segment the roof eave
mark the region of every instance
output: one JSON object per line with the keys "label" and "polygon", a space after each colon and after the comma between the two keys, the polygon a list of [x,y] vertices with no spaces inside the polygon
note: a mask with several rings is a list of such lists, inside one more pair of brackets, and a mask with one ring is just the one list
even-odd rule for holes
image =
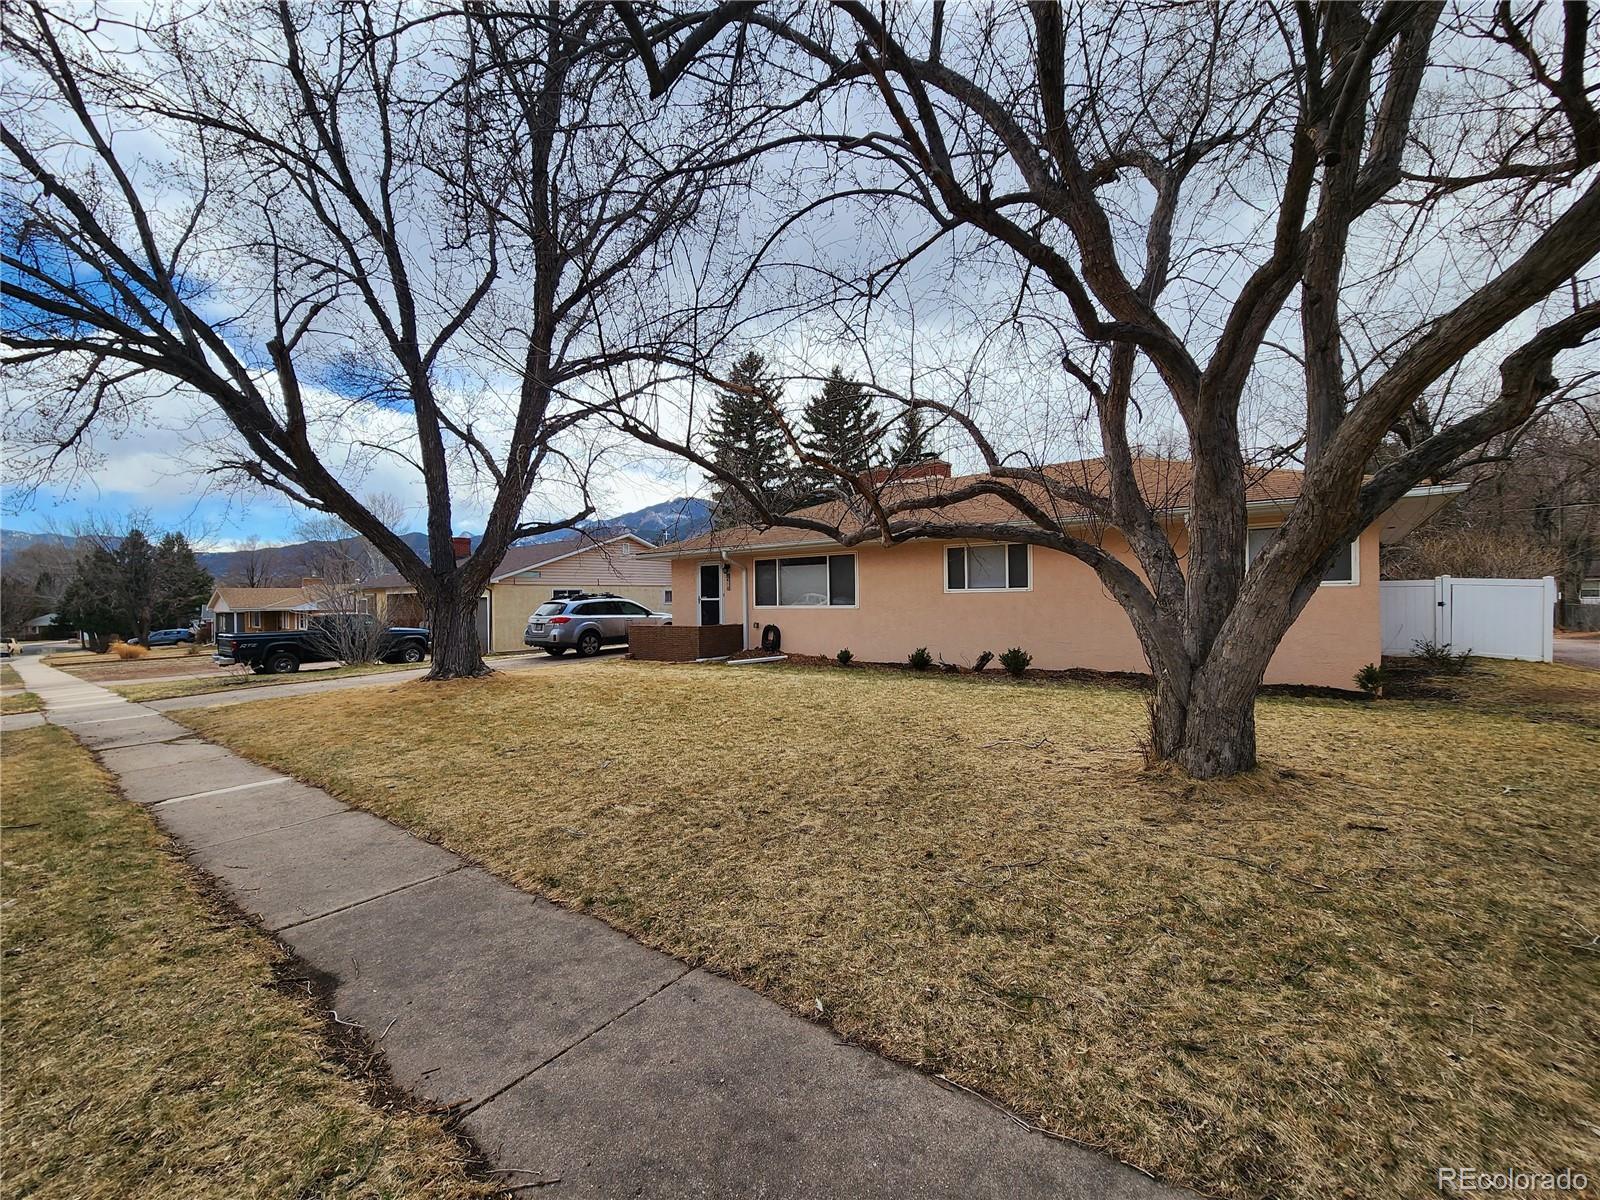
{"label": "roof eave", "polygon": [[[737,546],[707,546],[678,549],[663,546],[652,552],[638,555],[642,559],[714,558],[722,555],[796,549],[809,549],[834,546],[846,548],[835,539],[771,543],[749,543]],[[1401,500],[1413,499],[1449,498],[1467,490],[1467,484],[1443,484],[1412,488],[1402,495]],[[1259,499],[1246,502],[1246,512],[1286,511],[1300,499],[1298,494],[1292,497]],[[1167,516],[1187,517],[1190,511],[1186,506],[1167,510]],[[1026,526],[1026,521],[988,522],[1016,528]],[[1079,528],[1096,524],[1092,521],[1067,522],[1068,527]]]}

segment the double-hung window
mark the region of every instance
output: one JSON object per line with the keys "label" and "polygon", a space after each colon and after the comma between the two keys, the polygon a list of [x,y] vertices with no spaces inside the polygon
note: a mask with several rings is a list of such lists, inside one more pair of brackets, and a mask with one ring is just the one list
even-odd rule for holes
{"label": "double-hung window", "polygon": [[[1322,577],[1321,584],[1326,585],[1353,585],[1359,582],[1357,571],[1357,552],[1358,542],[1354,541],[1340,547],[1332,563]],[[1246,569],[1252,564],[1256,556],[1262,552],[1278,531],[1276,527],[1252,528],[1247,531]]]}
{"label": "double-hung window", "polygon": [[761,607],[854,607],[856,603],[856,556],[851,554],[762,559],[755,561],[755,605]]}
{"label": "double-hung window", "polygon": [[1026,543],[949,546],[946,552],[946,591],[982,591],[1027,590],[1031,584],[1030,548]]}

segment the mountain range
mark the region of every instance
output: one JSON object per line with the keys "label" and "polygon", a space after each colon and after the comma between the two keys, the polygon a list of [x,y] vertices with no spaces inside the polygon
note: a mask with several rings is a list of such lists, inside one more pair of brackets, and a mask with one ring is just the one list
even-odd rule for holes
{"label": "mountain range", "polygon": [[[681,497],[613,517],[583,522],[581,529],[625,529],[655,544],[684,539],[706,531],[710,527],[711,509],[707,501],[693,497]],[[312,564],[320,552],[317,542],[299,542],[267,547],[258,550],[198,551],[196,556],[202,566],[221,582],[237,581],[243,577],[252,554],[266,555],[266,569],[279,583],[292,584],[313,571]],[[72,534],[0,530],[0,571],[22,548],[39,544],[73,547],[80,539]],[[411,547],[426,555],[426,534],[414,531],[401,535]],[[571,536],[571,532],[563,529],[532,540],[549,541]],[[475,549],[480,538],[473,534],[472,544]]]}

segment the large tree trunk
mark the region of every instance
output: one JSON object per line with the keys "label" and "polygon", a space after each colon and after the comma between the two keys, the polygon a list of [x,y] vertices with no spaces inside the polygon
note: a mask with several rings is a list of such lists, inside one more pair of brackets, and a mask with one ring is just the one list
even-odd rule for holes
{"label": "large tree trunk", "polygon": [[1215,661],[1197,675],[1188,690],[1158,681],[1150,709],[1151,731],[1151,755],[1155,760],[1173,762],[1195,778],[1216,778],[1249,770],[1257,766],[1254,716],[1255,686],[1242,687],[1241,680],[1250,667]]}
{"label": "large tree trunk", "polygon": [[478,595],[458,588],[442,588],[428,599],[432,637],[432,666],[425,679],[438,680],[478,677],[490,674],[491,670],[484,661],[477,629]]}

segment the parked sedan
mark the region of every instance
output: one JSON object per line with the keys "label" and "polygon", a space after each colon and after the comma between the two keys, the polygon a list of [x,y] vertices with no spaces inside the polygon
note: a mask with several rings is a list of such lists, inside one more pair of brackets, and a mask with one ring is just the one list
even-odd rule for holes
{"label": "parked sedan", "polygon": [[544,649],[549,655],[558,656],[573,648],[579,656],[593,656],[606,644],[625,644],[628,639],[628,627],[634,624],[671,625],[671,614],[652,611],[633,601],[607,594],[584,594],[549,601],[541,605],[529,618],[524,637],[525,645]]}
{"label": "parked sedan", "polygon": [[[175,645],[183,643],[191,643],[195,641],[195,634],[190,628],[177,629],[151,630],[146,645],[152,647]],[[138,639],[130,639],[131,643],[136,644]]]}

